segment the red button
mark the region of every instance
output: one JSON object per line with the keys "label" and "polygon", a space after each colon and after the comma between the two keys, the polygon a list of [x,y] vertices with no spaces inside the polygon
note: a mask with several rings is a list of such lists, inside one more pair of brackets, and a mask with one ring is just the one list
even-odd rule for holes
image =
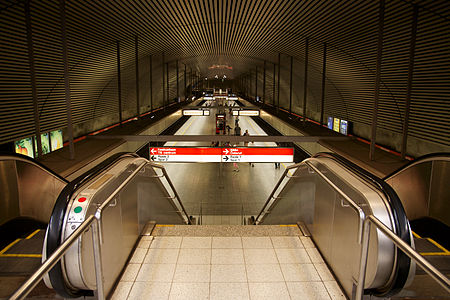
{"label": "red button", "polygon": [[78,199],[78,202],[82,202],[86,201],[86,197],[82,197]]}

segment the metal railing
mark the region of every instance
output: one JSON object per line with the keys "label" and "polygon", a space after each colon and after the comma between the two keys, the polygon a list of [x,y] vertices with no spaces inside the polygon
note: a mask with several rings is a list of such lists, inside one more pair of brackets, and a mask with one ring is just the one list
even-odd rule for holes
{"label": "metal railing", "polygon": [[88,228],[92,226],[93,251],[96,276],[97,298],[102,300],[105,299],[103,273],[101,253],[101,245],[103,240],[102,229],[102,214],[104,209],[110,206],[111,203],[122,189],[131,181],[140,170],[149,165],[161,169],[165,177],[173,191],[183,211],[187,218],[187,224],[191,223],[189,218],[172,183],[169,178],[163,166],[158,165],[147,162],[137,167],[114,191],[97,209],[94,214],[86,218],[80,225],[55,251],[50,257],[48,257],[38,270],[9,298],[11,300],[24,299],[39,282],[64,255],[67,251]]}
{"label": "metal railing", "polygon": [[360,265],[357,288],[355,294],[355,299],[362,299],[364,291],[364,287],[368,255],[370,232],[370,224],[372,223],[392,241],[395,245],[420,266],[436,281],[447,291],[450,292],[450,280],[433,266],[409,245],[400,238],[389,228],[372,214],[366,215],[360,206],[350,198],[315,166],[307,161],[293,165],[287,168],[282,175],[262,209],[260,213],[255,220],[255,224],[260,224],[265,214],[270,213],[270,211],[264,211],[272,200],[277,201],[278,197],[273,196],[285,178],[292,178],[287,175],[289,170],[300,167],[303,163],[312,169],[322,178],[338,193],[339,193],[352,209],[356,211],[359,217],[358,232],[358,243],[361,244]]}
{"label": "metal railing", "polygon": [[413,260],[448,292],[450,293],[450,280],[443,274],[439,271],[417,252],[409,245],[400,238],[374,215],[368,215],[364,221],[363,237],[362,242],[358,285],[356,291],[356,299],[362,299],[365,279],[369,245],[370,229],[371,224],[375,225],[377,229],[384,233],[393,243],[409,257]]}

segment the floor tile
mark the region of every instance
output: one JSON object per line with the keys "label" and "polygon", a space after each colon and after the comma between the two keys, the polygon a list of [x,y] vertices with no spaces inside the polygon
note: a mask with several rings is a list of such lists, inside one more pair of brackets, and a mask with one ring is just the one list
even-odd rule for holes
{"label": "floor tile", "polygon": [[310,237],[305,237],[301,236],[300,238],[302,243],[305,249],[306,248],[315,248],[315,246]]}
{"label": "floor tile", "polygon": [[119,282],[111,298],[111,300],[120,300],[127,299],[127,297],[130,291],[133,284],[133,282],[121,282],[123,281]]}
{"label": "floor tile", "polygon": [[273,246],[270,237],[242,237],[243,248],[273,248]]}
{"label": "floor tile", "polygon": [[178,264],[210,264],[211,260],[211,249],[180,249],[180,252],[178,258]]}
{"label": "floor tile", "polygon": [[280,282],[284,280],[279,264],[260,264],[256,265],[246,265],[248,282]]}
{"label": "floor tile", "polygon": [[[137,300],[146,299],[159,300],[168,299],[169,293],[171,287],[171,283],[155,282],[135,282],[133,286],[129,295],[128,300]],[[124,299],[126,298],[121,298]]]}
{"label": "floor tile", "polygon": [[317,299],[318,300],[324,300],[331,299],[323,283],[321,282],[286,282],[290,294],[292,299],[297,299],[302,300],[306,299],[311,300]]}
{"label": "floor tile", "polygon": [[[288,291],[284,282],[271,282],[269,283],[249,283],[250,299],[261,300],[266,300],[264,299],[271,300],[286,300],[290,299]],[[307,298],[303,299],[306,300]]]}
{"label": "floor tile", "polygon": [[307,248],[306,250],[310,258],[313,263],[324,263],[324,261],[321,255],[317,249],[315,248]]}
{"label": "floor tile", "polygon": [[285,281],[320,281],[321,279],[318,274],[313,264],[280,264],[282,272],[284,276]]}
{"label": "floor tile", "polygon": [[170,292],[169,299],[178,300],[182,299],[185,300],[198,300],[205,299],[205,300],[209,299],[209,283],[177,283],[173,282]]}
{"label": "floor tile", "polygon": [[249,299],[249,289],[247,283],[222,283],[212,282],[210,286],[210,300],[244,300]]}
{"label": "floor tile", "polygon": [[278,263],[278,261],[274,250],[272,249],[244,249],[244,255],[245,263],[248,264],[259,264],[263,263],[274,264]]}
{"label": "floor tile", "polygon": [[155,237],[151,244],[150,248],[180,248],[182,237],[168,237],[164,236],[162,237]]}
{"label": "floor tile", "polygon": [[175,269],[175,264],[142,264],[142,265],[138,274],[136,281],[142,281],[163,282],[171,282],[172,280]]}
{"label": "floor tile", "polygon": [[145,257],[148,250],[149,249],[137,248],[136,248],[131,259],[130,258],[130,263],[142,263]]}
{"label": "floor tile", "polygon": [[336,281],[325,281],[324,284],[329,294],[333,300],[346,300],[346,297],[345,297],[343,292],[339,286]]}
{"label": "floor tile", "polygon": [[210,282],[210,273],[211,265],[207,264],[193,265],[192,264],[186,265],[182,264],[178,264],[176,267],[175,274],[173,278],[173,282]]}
{"label": "floor tile", "polygon": [[211,265],[211,282],[247,282],[247,278],[245,265],[243,264],[239,265],[236,264],[232,265]]}
{"label": "floor tile", "polygon": [[241,237],[213,237],[212,240],[212,248],[242,248],[242,241]]}
{"label": "floor tile", "polygon": [[210,237],[183,237],[182,243],[181,244],[181,248],[211,248],[211,244],[212,238]]}
{"label": "floor tile", "polygon": [[271,237],[272,243],[274,248],[304,248],[304,247],[299,237],[295,236],[283,236],[279,237]]}
{"label": "floor tile", "polygon": [[298,264],[307,263],[311,263],[311,261],[305,249],[299,248],[295,249],[275,249],[276,254],[279,262],[282,263],[300,263]]}
{"label": "floor tile", "polygon": [[178,256],[179,252],[179,249],[174,249],[154,248],[150,248],[144,260],[144,263],[155,264],[173,264],[177,263]]}
{"label": "floor tile", "polygon": [[134,264],[130,263],[126,268],[120,280],[121,281],[129,281],[134,282],[141,266],[141,264]]}
{"label": "floor tile", "polygon": [[243,249],[212,249],[211,264],[244,264],[244,260]]}
{"label": "floor tile", "polygon": [[316,263],[314,265],[322,281],[333,281],[335,280],[332,274],[325,263]]}

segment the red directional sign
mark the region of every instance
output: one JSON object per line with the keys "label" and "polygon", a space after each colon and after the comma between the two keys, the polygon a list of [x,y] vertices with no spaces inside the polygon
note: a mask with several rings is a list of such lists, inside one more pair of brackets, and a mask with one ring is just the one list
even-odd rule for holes
{"label": "red directional sign", "polygon": [[200,147],[196,148],[182,147],[160,147],[156,148],[150,148],[150,161],[169,162],[293,162],[293,148],[282,148],[268,147],[264,148],[252,147],[247,148],[245,147],[224,148]]}

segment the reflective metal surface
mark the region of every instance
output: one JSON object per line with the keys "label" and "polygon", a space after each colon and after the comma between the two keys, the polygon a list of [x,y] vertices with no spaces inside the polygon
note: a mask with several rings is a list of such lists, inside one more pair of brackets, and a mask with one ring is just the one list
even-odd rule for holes
{"label": "reflective metal surface", "polygon": [[437,156],[421,160],[392,175],[385,180],[390,184],[400,198],[402,202],[409,219],[413,220],[425,217],[431,217],[439,220],[450,227],[450,202],[447,200],[450,199],[450,190],[448,187],[448,179],[450,175],[450,157],[446,156]]}
{"label": "reflective metal surface", "polygon": [[17,217],[29,217],[44,223],[48,222],[55,202],[60,192],[66,184],[64,180],[58,177],[31,160],[22,158],[15,156],[2,156],[0,159],[0,224]]}

